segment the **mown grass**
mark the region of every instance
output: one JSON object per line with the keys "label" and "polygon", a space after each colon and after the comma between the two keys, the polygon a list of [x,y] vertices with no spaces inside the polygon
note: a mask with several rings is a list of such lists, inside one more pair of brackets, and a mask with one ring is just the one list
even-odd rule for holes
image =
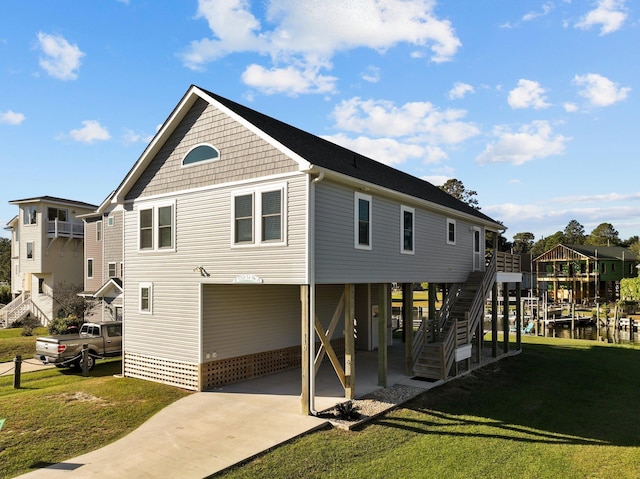
{"label": "mown grass", "polygon": [[136,428],[155,413],[188,393],[173,387],[136,379],[115,377],[121,370],[121,360],[100,361],[91,372],[91,377],[85,378],[80,374],[57,368],[22,374],[21,389],[13,389],[13,377],[0,377],[0,419],[7,418],[0,433],[0,479],[8,478],[80,455],[110,443]]}
{"label": "mown grass", "polygon": [[640,471],[640,349],[586,341],[525,337],[522,355],[507,358],[428,392],[358,431],[326,430],[303,437],[241,466],[216,475],[226,479],[249,478],[426,478],[593,478],[639,478]]}
{"label": "mown grass", "polygon": [[20,355],[24,358],[32,358],[35,353],[36,336],[48,335],[47,328],[44,327],[34,328],[32,336],[21,336],[22,330],[21,328],[0,329],[0,362],[12,361],[16,355]]}

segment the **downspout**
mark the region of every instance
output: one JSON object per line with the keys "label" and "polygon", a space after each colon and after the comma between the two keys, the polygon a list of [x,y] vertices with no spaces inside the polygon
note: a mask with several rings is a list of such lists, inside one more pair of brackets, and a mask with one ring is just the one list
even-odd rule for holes
{"label": "downspout", "polygon": [[308,229],[308,260],[309,304],[309,319],[308,330],[309,346],[308,350],[309,358],[308,362],[309,366],[309,410],[312,416],[317,416],[318,412],[315,408],[315,327],[314,329],[316,302],[315,299],[316,295],[315,272],[315,185],[324,179],[324,172],[320,171],[317,177],[313,178],[310,182],[309,196],[308,217],[307,225]]}

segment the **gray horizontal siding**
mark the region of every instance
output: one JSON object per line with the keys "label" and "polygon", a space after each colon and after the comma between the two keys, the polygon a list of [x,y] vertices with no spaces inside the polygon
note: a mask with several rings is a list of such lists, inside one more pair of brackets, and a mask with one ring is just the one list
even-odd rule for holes
{"label": "gray horizontal siding", "polygon": [[300,287],[291,285],[206,285],[203,289],[203,362],[224,359],[299,345],[301,341],[301,314]]}
{"label": "gray horizontal siding", "polygon": [[372,250],[361,250],[354,248],[354,190],[328,181],[316,184],[316,230],[315,245],[316,279],[317,283],[335,283],[340,282],[363,283],[414,282],[432,281],[437,282],[456,282],[465,280],[472,268],[472,242],[471,223],[457,218],[457,240],[455,246],[446,243],[447,217],[440,213],[410,204],[406,205],[415,208],[415,254],[409,255],[400,253],[400,203],[381,196],[372,195]]}

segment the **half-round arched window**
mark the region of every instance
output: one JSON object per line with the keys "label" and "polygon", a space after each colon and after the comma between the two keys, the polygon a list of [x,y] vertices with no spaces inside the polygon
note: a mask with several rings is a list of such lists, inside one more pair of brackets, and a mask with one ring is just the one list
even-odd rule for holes
{"label": "half-round arched window", "polygon": [[200,144],[191,149],[185,156],[182,161],[182,166],[188,166],[193,165],[198,163],[214,161],[220,158],[220,154],[218,150],[214,147],[208,144]]}

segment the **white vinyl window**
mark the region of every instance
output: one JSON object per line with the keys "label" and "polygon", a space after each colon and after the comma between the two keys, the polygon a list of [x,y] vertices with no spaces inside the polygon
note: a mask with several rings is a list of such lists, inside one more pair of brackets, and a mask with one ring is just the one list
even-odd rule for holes
{"label": "white vinyl window", "polygon": [[414,254],[415,250],[415,209],[404,206],[401,206],[401,229],[400,233],[401,237],[401,253],[406,254]]}
{"label": "white vinyl window", "polygon": [[175,251],[175,202],[169,202],[140,207],[138,216],[139,224],[139,250],[144,251]]}
{"label": "white vinyl window", "polygon": [[113,262],[108,264],[108,277],[111,278],[117,277],[117,263]]}
{"label": "white vinyl window", "polygon": [[93,258],[88,258],[87,261],[87,278],[89,279],[93,278],[94,272],[94,262]]}
{"label": "white vinyl window", "polygon": [[34,258],[34,254],[35,244],[34,242],[27,242],[26,245],[26,255],[27,259],[32,259]]}
{"label": "white vinyl window", "polygon": [[456,243],[456,221],[452,219],[447,219],[447,244],[455,245]]}
{"label": "white vinyl window", "polygon": [[370,250],[372,249],[372,196],[356,192],[354,196],[354,248]]}
{"label": "white vinyl window", "polygon": [[102,240],[102,221],[97,221],[96,224],[96,240],[97,242],[101,242]]}
{"label": "white vinyl window", "polygon": [[23,224],[26,225],[33,225],[37,224],[37,211],[35,206],[26,206],[23,210]]}
{"label": "white vinyl window", "polygon": [[153,287],[152,283],[139,283],[139,309],[140,313],[152,314]]}
{"label": "white vinyl window", "polygon": [[286,211],[284,206],[286,195],[286,185],[278,185],[277,187],[269,186],[251,190],[237,191],[232,196],[232,244],[236,246],[254,246],[281,245],[285,244],[286,230]]}

